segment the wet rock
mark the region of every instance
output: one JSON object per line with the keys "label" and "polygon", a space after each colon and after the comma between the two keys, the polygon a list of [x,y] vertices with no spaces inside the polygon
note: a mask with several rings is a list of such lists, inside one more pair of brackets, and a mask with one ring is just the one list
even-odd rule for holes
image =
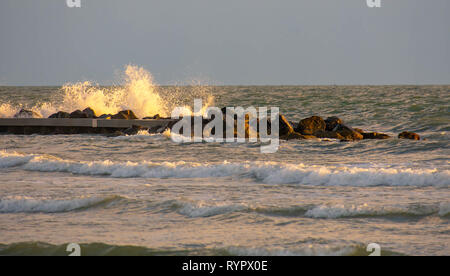
{"label": "wet rock", "polygon": [[157,119],[161,119],[161,116],[158,114],[156,114],[156,115],[148,117],[144,117],[143,119],[155,119],[153,120]]}
{"label": "wet rock", "polygon": [[49,118],[70,118],[70,114],[66,112],[60,111],[56,113],[49,116]]}
{"label": "wet rock", "polygon": [[128,135],[135,135],[139,133],[141,131],[147,131],[147,133],[149,129],[141,126],[135,125],[131,125],[133,126],[129,128],[124,130],[123,133],[123,134]]}
{"label": "wet rock", "polygon": [[416,140],[420,140],[420,136],[418,134],[411,132],[405,131],[401,133],[398,136],[399,139],[407,139]]}
{"label": "wet rock", "polygon": [[313,139],[317,139],[317,137],[312,135],[304,135],[294,131],[282,137],[280,136],[281,139],[290,140],[300,140]]}
{"label": "wet rock", "polygon": [[69,117],[70,118],[88,118],[87,114],[86,114],[80,110],[75,110],[77,111],[72,112]]}
{"label": "wet rock", "polygon": [[329,117],[325,120],[326,126],[325,130],[329,131],[333,131],[338,125],[342,125],[343,123],[343,121],[339,118],[335,116],[331,116],[333,117]]}
{"label": "wet rock", "polygon": [[111,119],[122,119],[129,120],[138,119],[138,118],[134,113],[132,110],[123,110],[125,111],[121,111],[116,114],[111,116]]}
{"label": "wet rock", "polygon": [[100,119],[107,119],[108,120],[112,118],[112,115],[110,114],[103,114],[97,118]]}
{"label": "wet rock", "polygon": [[87,118],[97,118],[95,111],[89,107],[85,109],[82,112],[86,114]]}
{"label": "wet rock", "polygon": [[363,139],[388,139],[392,137],[386,134],[374,132],[369,132],[371,133],[362,133],[363,137]]}
{"label": "wet rock", "polygon": [[125,135],[122,131],[117,130],[108,134],[107,133],[107,137],[117,137]]}
{"label": "wet rock", "polygon": [[279,137],[284,136],[294,132],[294,130],[290,123],[289,122],[285,117],[284,115],[279,115]]}
{"label": "wet rock", "polygon": [[357,140],[361,140],[363,139],[363,135],[356,131],[352,128],[342,124],[335,126],[334,130],[344,138],[344,140],[352,141]]}
{"label": "wet rock", "polygon": [[292,126],[294,130],[298,128],[298,123],[293,121],[289,121],[290,125]]}
{"label": "wet rock", "polygon": [[14,115],[14,118],[41,118],[43,117],[39,114],[33,111],[22,109],[18,112],[18,113]]}
{"label": "wet rock", "polygon": [[318,116],[314,116],[307,118],[300,121],[295,131],[300,133],[304,135],[312,135],[316,132],[321,131],[325,131],[326,125],[325,121],[320,117]]}
{"label": "wet rock", "polygon": [[359,128],[353,128],[354,130],[361,134],[364,134],[364,130],[363,130]]}
{"label": "wet rock", "polygon": [[318,138],[325,138],[336,139],[340,139],[340,140],[344,139],[344,137],[338,133],[334,131],[330,131],[322,130],[314,133],[314,137],[315,136]]}

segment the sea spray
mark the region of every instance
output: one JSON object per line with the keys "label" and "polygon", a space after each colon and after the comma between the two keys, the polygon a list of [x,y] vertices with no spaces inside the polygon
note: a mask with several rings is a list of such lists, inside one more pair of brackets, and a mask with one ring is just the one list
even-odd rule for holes
{"label": "sea spray", "polygon": [[94,84],[88,81],[75,83],[69,83],[62,86],[58,93],[52,96],[52,100],[45,102],[40,102],[32,106],[27,106],[22,104],[0,103],[0,118],[11,118],[22,108],[26,108],[46,117],[59,111],[71,112],[78,109],[82,110],[89,107],[96,111],[97,115],[106,114],[114,114],[122,110],[132,110],[139,118],[143,118],[147,116],[153,116],[157,114],[161,116],[169,116],[173,108],[180,105],[185,106],[190,110],[193,109],[189,106],[194,98],[200,98],[204,100],[206,108],[214,103],[214,98],[211,93],[211,87],[206,85],[162,87],[156,84],[151,73],[140,67],[133,65],[128,65],[125,68],[121,85],[110,86],[106,87]]}

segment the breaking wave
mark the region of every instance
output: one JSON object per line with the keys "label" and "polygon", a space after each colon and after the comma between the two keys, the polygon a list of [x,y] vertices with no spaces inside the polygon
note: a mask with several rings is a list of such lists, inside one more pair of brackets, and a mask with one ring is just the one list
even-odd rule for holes
{"label": "breaking wave", "polygon": [[229,205],[223,204],[209,205],[203,202],[199,202],[195,203],[180,203],[178,213],[192,218],[203,217],[209,217],[224,214],[230,213],[238,211],[242,211],[246,209],[246,206],[242,205],[235,205],[231,204]]}
{"label": "breaking wave", "polygon": [[[294,249],[282,249],[260,248],[237,246],[231,246],[223,248],[194,248],[190,249],[182,248],[178,249],[156,248],[148,248],[143,246],[121,245],[116,245],[101,243],[86,243],[80,245],[83,256],[180,256],[192,255],[209,256],[337,256],[346,255],[356,256],[366,256],[369,254],[366,249],[365,245],[354,243],[347,246],[329,246],[306,244],[300,246]],[[66,250],[68,244],[59,245],[55,245],[42,242],[20,242],[22,243],[4,244],[0,244],[0,256],[66,256],[69,254]],[[403,254],[385,250],[382,250],[382,255],[401,255]]]}
{"label": "breaking wave", "polygon": [[50,199],[37,199],[26,197],[11,197],[3,199],[0,199],[0,213],[54,213],[67,212],[101,206],[109,204],[121,198],[117,196],[112,196],[108,197],[89,197],[73,199],[60,199],[56,200]]}
{"label": "breaking wave", "polygon": [[448,216],[450,212],[448,203],[442,203],[437,205],[427,204],[414,204],[394,206],[374,206],[367,204],[356,205],[332,204],[316,205],[294,206],[279,207],[261,206],[250,206],[242,204],[233,204],[206,202],[201,201],[197,202],[191,202],[177,201],[173,206],[177,213],[191,218],[208,217],[233,213],[237,212],[256,213],[269,216],[290,217],[298,217],[320,219],[332,219],[362,217],[370,218],[375,217],[385,218],[392,217],[413,217],[438,216],[443,217]]}
{"label": "breaking wave", "polygon": [[143,68],[129,64],[125,69],[123,76],[123,82],[121,85],[105,87],[95,85],[88,81],[64,85],[57,94],[53,96],[53,101],[39,103],[34,106],[25,106],[21,104],[0,103],[0,118],[12,118],[20,109],[25,108],[33,111],[44,117],[47,117],[59,111],[71,112],[77,110],[82,110],[89,107],[96,111],[97,115],[106,114],[115,114],[122,110],[133,110],[136,115],[141,118],[158,114],[162,116],[170,117],[171,112],[175,107],[180,106],[185,107],[192,111],[193,98],[198,98],[202,99],[206,108],[214,103],[214,99],[211,93],[209,86],[203,85],[193,86],[189,88],[179,87],[163,88],[156,84],[151,74]]}
{"label": "breaking wave", "polygon": [[46,155],[25,155],[17,153],[0,152],[0,168],[18,167],[28,171],[53,172],[63,172],[84,175],[94,175],[107,176],[115,178],[191,178],[234,177],[254,179],[263,183],[272,184],[291,184],[323,186],[427,186],[448,187],[450,183],[450,174],[449,170],[428,169],[372,168],[309,166],[302,164],[287,164],[276,162],[252,162],[232,163],[228,162],[208,164],[209,163],[177,162],[153,162],[149,161],[135,162],[114,162],[109,160],[88,162],[66,160]]}

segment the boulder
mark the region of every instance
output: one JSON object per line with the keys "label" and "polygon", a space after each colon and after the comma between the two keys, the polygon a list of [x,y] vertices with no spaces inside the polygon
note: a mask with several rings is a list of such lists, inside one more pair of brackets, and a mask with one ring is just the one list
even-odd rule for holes
{"label": "boulder", "polygon": [[351,141],[356,140],[361,140],[363,139],[363,135],[356,131],[352,128],[342,124],[335,126],[334,130],[344,138],[343,140],[347,140]]}
{"label": "boulder", "polygon": [[363,130],[359,128],[353,128],[354,130],[361,134],[364,134],[364,130]]}
{"label": "boulder", "polygon": [[138,118],[134,113],[132,110],[123,110],[125,111],[121,111],[116,114],[111,116],[111,119],[122,119],[129,120],[138,119]]}
{"label": "boulder", "polygon": [[69,117],[70,118],[88,118],[87,115],[88,114],[86,114],[80,110],[75,110],[77,111],[72,112]]}
{"label": "boulder", "polygon": [[[279,115],[279,136],[281,139],[285,139],[287,135],[294,132],[294,129],[284,115]],[[249,135],[250,127],[249,120],[246,116],[245,121],[245,127],[246,137],[250,136]],[[272,129],[271,125],[271,121],[270,117],[268,118],[267,119],[267,129],[268,133],[271,133]],[[258,136],[259,138],[260,123],[259,119],[257,119],[257,123],[256,121],[257,127]],[[224,117],[224,133],[225,135],[226,125],[226,117]],[[234,122],[235,128],[235,132],[237,127],[237,124],[236,117]]]}
{"label": "boulder", "polygon": [[89,107],[85,109],[82,112],[86,114],[87,118],[97,118],[95,111]]}
{"label": "boulder", "polygon": [[300,133],[304,135],[312,135],[316,132],[321,131],[325,131],[326,125],[325,121],[320,117],[318,116],[314,116],[307,118],[300,121],[295,131]]}
{"label": "boulder", "polygon": [[369,132],[371,133],[362,133],[363,137],[363,139],[388,139],[392,137],[386,134],[374,132]]}
{"label": "boulder", "polygon": [[14,115],[14,118],[41,118],[43,117],[39,114],[33,111],[22,109],[18,112],[18,113]]}
{"label": "boulder", "polygon": [[326,129],[325,130],[329,131],[333,131],[336,127],[336,126],[344,124],[343,123],[343,121],[339,118],[335,116],[331,116],[333,117],[328,117],[325,121],[326,125]]}
{"label": "boulder", "polygon": [[418,134],[411,132],[405,131],[401,133],[398,136],[399,139],[407,139],[416,140],[420,140],[420,136]]}
{"label": "boulder", "polygon": [[340,139],[340,140],[344,139],[344,137],[338,133],[334,131],[330,131],[322,130],[314,133],[314,137],[315,136],[318,138],[325,138],[336,139]]}
{"label": "boulder", "polygon": [[60,111],[56,113],[49,116],[49,118],[70,118],[70,114],[66,112]]}
{"label": "boulder", "polygon": [[298,125],[298,123],[293,121],[289,121],[290,125],[292,126],[294,130],[297,129]]}
{"label": "boulder", "polygon": [[108,120],[112,118],[112,115],[110,114],[103,114],[97,118],[100,119],[107,119]]}
{"label": "boulder", "polygon": [[150,129],[141,126],[135,125],[131,125],[133,126],[129,128],[124,130],[123,133],[123,134],[128,135],[135,135],[139,133],[139,131],[147,131]]}
{"label": "boulder", "polygon": [[284,115],[279,115],[279,136],[281,137],[289,134],[294,132],[294,130],[290,123],[289,122],[285,117]]}
{"label": "boulder", "polygon": [[107,133],[107,137],[116,137],[125,135],[124,133],[118,130],[116,130],[112,132],[108,134]]}
{"label": "boulder", "polygon": [[294,131],[282,137],[281,139],[290,140],[300,140],[313,139],[317,139],[317,137],[312,135],[304,135]]}
{"label": "boulder", "polygon": [[161,116],[159,114],[155,114],[157,115],[146,117],[142,118],[145,119],[155,119],[153,120],[157,119],[161,119]]}

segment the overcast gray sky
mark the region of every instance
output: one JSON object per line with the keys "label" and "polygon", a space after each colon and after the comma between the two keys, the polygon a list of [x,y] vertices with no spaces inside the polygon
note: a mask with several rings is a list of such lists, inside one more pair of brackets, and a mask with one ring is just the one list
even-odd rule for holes
{"label": "overcast gray sky", "polygon": [[318,84],[450,84],[450,0],[382,0],[382,8],[368,8],[365,0],[160,0],[81,0],[82,8],[68,8],[65,0],[0,0],[0,85],[54,85],[85,80],[90,80],[100,84],[116,83],[118,74],[127,63],[142,66],[151,72],[159,84],[179,83],[197,79],[211,84],[297,84],[301,85]]}

